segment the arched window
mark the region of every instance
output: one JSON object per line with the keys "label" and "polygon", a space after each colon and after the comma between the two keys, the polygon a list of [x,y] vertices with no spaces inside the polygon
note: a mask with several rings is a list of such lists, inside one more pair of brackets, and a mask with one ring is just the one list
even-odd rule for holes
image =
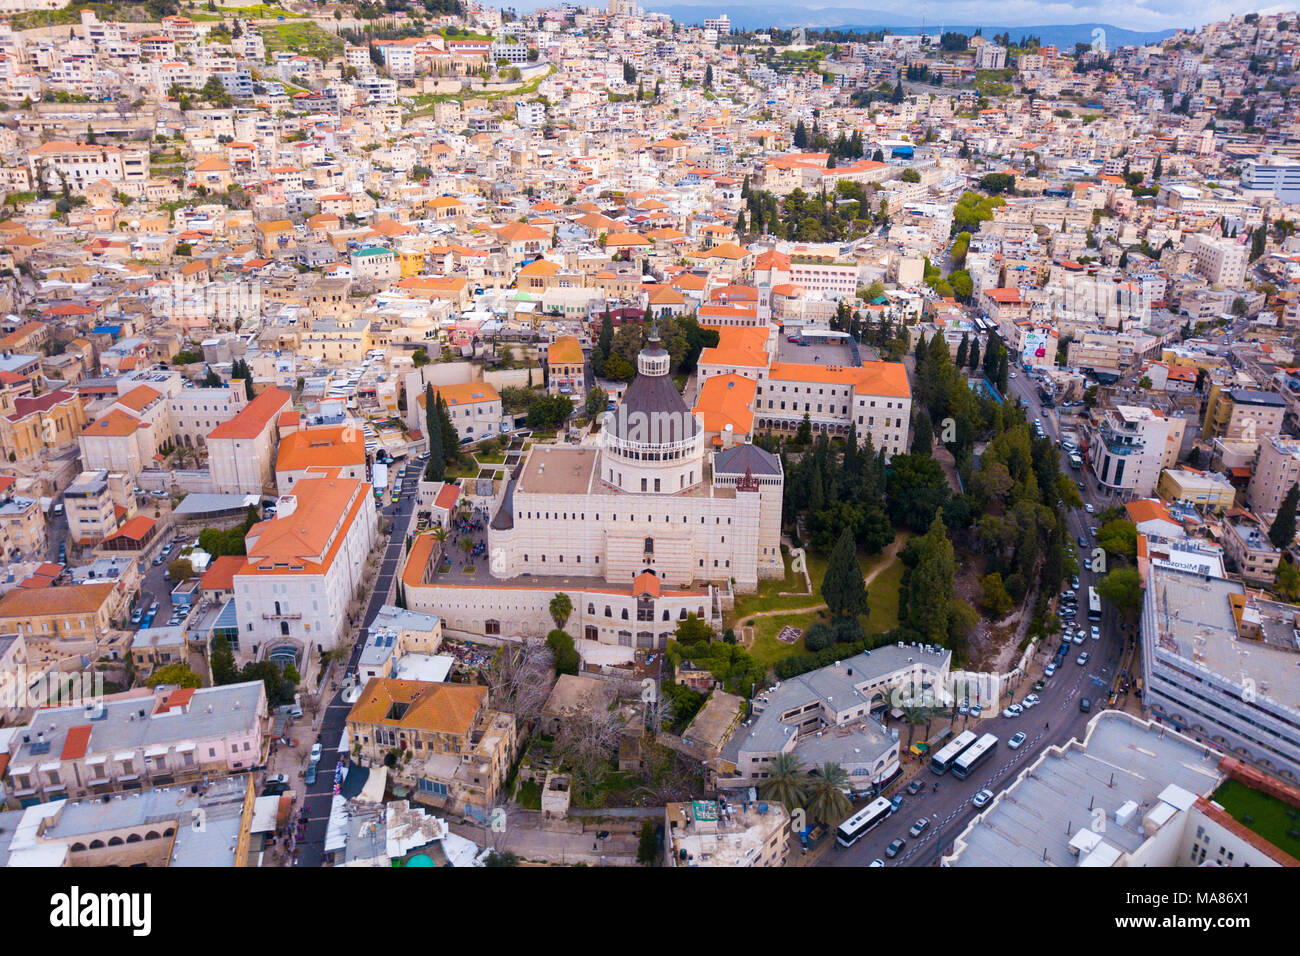
{"label": "arched window", "polygon": [[127,836],[126,843],[133,843],[142,842],[143,838],[138,833],[133,833]]}
{"label": "arched window", "polygon": [[108,840],[108,846],[113,846],[122,845],[124,842],[122,838],[118,836],[114,836]]}

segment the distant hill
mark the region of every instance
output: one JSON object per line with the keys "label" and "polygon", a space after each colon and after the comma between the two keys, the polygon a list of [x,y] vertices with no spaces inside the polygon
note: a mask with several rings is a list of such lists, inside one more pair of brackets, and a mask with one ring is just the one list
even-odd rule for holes
{"label": "distant hill", "polygon": [[[814,8],[793,8],[788,5],[671,5],[648,5],[651,11],[670,15],[676,23],[698,24],[707,18],[725,14],[730,18],[733,28],[745,30],[775,27],[787,29],[800,26],[864,31],[885,28],[896,34],[914,34],[922,31],[916,15],[836,7]],[[1100,23],[1028,25],[970,24],[944,23],[937,18],[926,25],[926,32],[953,31],[972,35],[978,26],[986,37],[1006,31],[1015,40],[1026,35],[1037,35],[1043,44],[1072,50],[1075,43],[1094,41],[1094,30],[1104,30],[1107,48],[1158,42],[1174,34],[1175,30],[1141,31]]]}

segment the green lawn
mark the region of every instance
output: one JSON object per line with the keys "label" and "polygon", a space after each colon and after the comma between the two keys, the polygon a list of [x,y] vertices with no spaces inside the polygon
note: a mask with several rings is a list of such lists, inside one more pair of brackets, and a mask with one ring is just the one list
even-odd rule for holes
{"label": "green lawn", "polygon": [[[786,657],[807,652],[803,637],[793,644],[782,643],[776,638],[782,628],[788,625],[806,631],[817,619],[825,619],[825,610],[754,618],[754,642],[748,650],[755,659],[769,666]],[[870,610],[869,614],[861,617],[860,622],[868,634],[882,633],[898,626],[898,592],[904,568],[901,562],[895,557],[868,586]],[[883,554],[864,559],[873,563],[864,568],[864,575],[886,558]],[[820,594],[815,602],[804,599],[805,604],[820,603]]]}
{"label": "green lawn", "polygon": [[314,56],[326,61],[343,53],[343,42],[341,38],[324,30],[313,22],[286,22],[259,26],[267,53],[286,50],[306,56]]}
{"label": "green lawn", "polygon": [[[1212,799],[1219,804],[1238,822],[1292,856],[1300,859],[1300,837],[1290,836],[1289,833],[1300,833],[1300,812],[1281,801],[1258,790],[1250,788],[1235,780],[1228,780],[1215,793]],[[1295,813],[1297,818],[1287,815]]]}

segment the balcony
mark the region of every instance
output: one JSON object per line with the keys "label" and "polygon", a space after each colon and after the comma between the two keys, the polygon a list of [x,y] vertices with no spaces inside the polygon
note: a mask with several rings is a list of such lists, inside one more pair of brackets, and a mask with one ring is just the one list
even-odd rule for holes
{"label": "balcony", "polygon": [[267,613],[262,614],[263,619],[269,621],[293,620],[294,621],[302,619],[302,613],[283,613],[279,614]]}

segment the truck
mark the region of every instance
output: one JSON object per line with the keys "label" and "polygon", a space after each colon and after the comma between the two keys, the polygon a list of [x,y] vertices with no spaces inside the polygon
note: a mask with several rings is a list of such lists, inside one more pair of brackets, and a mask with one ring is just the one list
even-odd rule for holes
{"label": "truck", "polygon": [[388,482],[388,468],[387,464],[380,462],[376,462],[372,467],[372,484],[377,500],[382,502]]}
{"label": "truck", "polygon": [[1082,462],[1081,456],[1077,453],[1071,453],[1069,456],[1070,467],[1074,470],[1081,470]]}

